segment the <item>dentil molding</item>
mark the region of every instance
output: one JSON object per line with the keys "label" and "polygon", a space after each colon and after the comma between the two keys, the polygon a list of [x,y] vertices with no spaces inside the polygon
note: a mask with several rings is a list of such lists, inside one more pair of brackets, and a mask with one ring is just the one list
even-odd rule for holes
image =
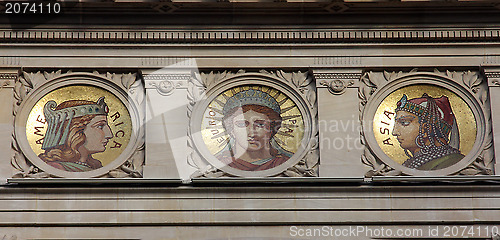
{"label": "dentil molding", "polygon": [[18,30],[6,29],[0,29],[0,43],[16,44],[45,43],[69,43],[84,44],[88,43],[117,44],[172,44],[195,43],[256,43],[260,44],[267,43],[281,44],[288,43],[294,44],[299,43],[359,43],[382,42],[395,42],[399,43],[410,42],[441,42],[445,41],[462,42],[483,42],[500,37],[500,32],[498,28],[439,28],[405,29],[401,28],[387,29],[295,29],[291,30],[278,28],[261,30],[245,29],[241,30],[227,29],[174,30],[150,29],[130,29],[126,30],[106,29],[85,30],[47,29]]}

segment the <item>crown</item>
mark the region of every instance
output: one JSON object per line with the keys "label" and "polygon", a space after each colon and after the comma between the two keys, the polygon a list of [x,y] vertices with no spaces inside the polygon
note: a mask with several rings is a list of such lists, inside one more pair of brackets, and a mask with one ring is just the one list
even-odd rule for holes
{"label": "crown", "polygon": [[[88,115],[106,115],[109,111],[107,104],[104,101],[104,97],[100,97],[95,104],[89,104],[76,106],[55,110],[57,105],[55,101],[51,100],[46,103],[43,110],[44,114],[48,127],[43,141],[42,148],[44,150],[53,148],[62,145],[66,142],[68,135],[72,119]],[[67,119],[69,122],[63,130],[64,123]]]}
{"label": "crown", "polygon": [[276,100],[276,99],[271,96],[267,93],[259,90],[251,89],[243,91],[237,93],[228,99],[223,108],[224,115],[234,108],[252,104],[253,105],[258,105],[267,107],[279,114],[281,114],[281,110],[280,106]]}

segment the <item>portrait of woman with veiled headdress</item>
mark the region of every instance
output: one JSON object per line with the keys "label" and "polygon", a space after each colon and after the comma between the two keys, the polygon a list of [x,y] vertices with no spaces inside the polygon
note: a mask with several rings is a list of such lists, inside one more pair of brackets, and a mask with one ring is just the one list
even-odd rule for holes
{"label": "portrait of woman with veiled headdress", "polygon": [[280,104],[269,93],[256,89],[249,89],[235,94],[229,98],[222,109],[223,115],[222,122],[225,132],[230,136],[227,144],[222,150],[215,154],[215,157],[224,163],[233,168],[245,171],[260,171],[269,169],[280,165],[287,161],[293,154],[285,150],[277,144],[274,138],[282,126],[282,121]]}
{"label": "portrait of woman with veiled headdress", "polygon": [[438,98],[434,98],[425,93],[421,97],[410,99],[404,94],[398,102],[395,111],[396,115],[392,135],[396,137],[401,147],[404,151],[408,158],[402,165],[408,168],[427,171],[446,168],[455,164],[465,157],[460,151],[460,140],[459,131],[456,118],[447,96],[442,96]]}
{"label": "portrait of woman with veiled headdress", "polygon": [[113,136],[113,134],[107,120],[107,115],[109,110],[102,96],[96,102],[83,100],[71,100],[63,102],[58,105],[55,101],[49,101],[45,104],[43,112],[48,126],[43,141],[42,148],[44,152],[38,155],[44,162],[53,167],[62,170],[72,172],[82,172],[94,170],[102,167],[102,162],[92,156],[92,154],[106,151],[106,145]]}

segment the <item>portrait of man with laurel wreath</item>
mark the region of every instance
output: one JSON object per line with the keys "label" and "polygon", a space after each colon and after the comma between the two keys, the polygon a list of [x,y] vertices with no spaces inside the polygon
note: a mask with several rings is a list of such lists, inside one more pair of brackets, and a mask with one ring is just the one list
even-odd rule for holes
{"label": "portrait of man with laurel wreath", "polygon": [[274,138],[282,126],[282,109],[276,99],[267,92],[262,91],[258,89],[250,89],[239,92],[228,98],[222,110],[223,113],[222,124],[225,131],[229,136],[228,143],[222,150],[215,154],[215,157],[224,163],[233,168],[246,171],[260,171],[273,168],[285,162],[294,154],[285,150],[278,144]]}
{"label": "portrait of man with laurel wreath", "polygon": [[48,126],[43,141],[42,148],[44,152],[38,155],[44,162],[53,167],[62,170],[72,172],[82,172],[94,170],[103,166],[100,161],[92,157],[93,153],[105,152],[107,143],[114,136],[108,123],[107,118],[109,110],[107,105],[104,101],[104,97],[100,97],[96,102],[83,100],[71,100],[60,103],[59,105],[53,100],[47,102],[44,107],[43,112]]}
{"label": "portrait of man with laurel wreath", "polygon": [[409,168],[426,171],[443,169],[453,165],[465,157],[460,151],[460,142],[459,131],[455,116],[451,107],[448,97],[442,96],[439,98],[434,98],[425,93],[419,98],[410,99],[404,94],[398,102],[395,110],[396,114],[394,127],[392,133],[397,139],[404,150],[408,158],[402,165]]}

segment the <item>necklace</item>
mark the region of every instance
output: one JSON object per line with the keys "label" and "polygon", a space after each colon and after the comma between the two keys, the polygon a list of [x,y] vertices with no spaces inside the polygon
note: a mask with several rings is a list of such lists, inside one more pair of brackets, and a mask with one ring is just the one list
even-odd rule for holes
{"label": "necklace", "polygon": [[89,167],[89,168],[92,167],[85,162],[76,161],[78,162],[73,162],[75,163],[82,166]]}
{"label": "necklace", "polygon": [[429,148],[424,151],[420,150],[422,151],[417,152],[414,156],[406,160],[403,164],[403,166],[410,168],[416,169],[425,164],[435,159],[439,158],[455,153],[459,153],[459,150],[456,149],[448,145],[444,145],[442,146]]}

